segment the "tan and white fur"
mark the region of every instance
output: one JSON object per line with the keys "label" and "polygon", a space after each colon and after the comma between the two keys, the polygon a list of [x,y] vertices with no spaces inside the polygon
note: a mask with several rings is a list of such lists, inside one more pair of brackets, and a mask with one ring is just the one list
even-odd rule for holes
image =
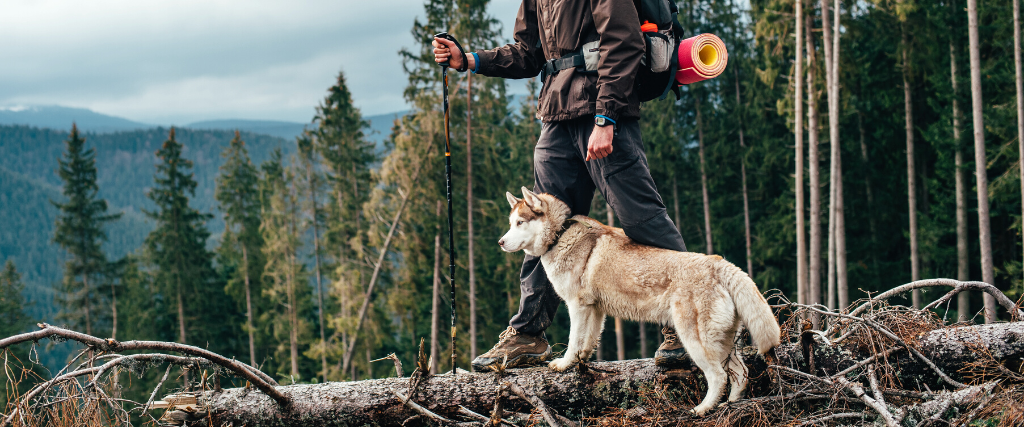
{"label": "tan and white fur", "polygon": [[563,356],[548,363],[551,370],[562,371],[589,358],[598,342],[606,315],[641,321],[674,326],[683,346],[695,364],[703,371],[708,383],[708,394],[693,412],[701,417],[717,405],[728,381],[732,377],[729,401],[737,401],[746,387],[747,369],[734,346],[734,339],[741,323],[749,330],[759,353],[763,354],[780,343],[780,327],[768,304],[748,275],[736,266],[718,256],[668,250],[639,244],[628,238],[621,229],[606,226],[591,218],[577,215],[569,223],[570,211],[567,205],[550,194],[536,194],[523,187],[523,200],[506,193],[511,209],[510,230],[498,241],[503,250],[510,252],[522,250],[530,255],[539,256],[546,273],[556,292],[567,304],[571,323],[569,343]]}

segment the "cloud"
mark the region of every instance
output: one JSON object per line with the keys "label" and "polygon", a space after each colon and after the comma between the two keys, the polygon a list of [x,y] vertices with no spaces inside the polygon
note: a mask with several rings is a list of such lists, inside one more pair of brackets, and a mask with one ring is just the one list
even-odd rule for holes
{"label": "cloud", "polygon": [[[414,45],[410,32],[414,18],[423,16],[423,0],[358,1],[354,0],[89,0],[5,0],[0,5],[0,77],[0,105],[53,104],[86,108],[143,122],[166,124],[218,118],[272,119],[305,122],[311,119],[315,107],[342,69],[357,104],[366,116],[407,109],[401,94],[407,82],[397,51]],[[509,40],[520,0],[492,0],[491,13],[501,20]]]}

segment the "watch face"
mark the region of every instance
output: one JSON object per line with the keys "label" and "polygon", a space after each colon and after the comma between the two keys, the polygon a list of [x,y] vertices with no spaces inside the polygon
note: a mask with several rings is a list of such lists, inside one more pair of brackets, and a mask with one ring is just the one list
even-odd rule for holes
{"label": "watch face", "polygon": [[597,117],[595,120],[595,124],[599,126],[604,126],[608,123],[606,123],[606,119],[603,117]]}

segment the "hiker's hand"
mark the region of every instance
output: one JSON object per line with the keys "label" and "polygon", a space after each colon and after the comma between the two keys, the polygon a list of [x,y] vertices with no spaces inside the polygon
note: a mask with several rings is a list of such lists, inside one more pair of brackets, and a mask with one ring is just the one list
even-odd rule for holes
{"label": "hiker's hand", "polygon": [[599,126],[595,125],[588,142],[587,156],[586,161],[600,159],[606,157],[612,153],[613,149],[612,142],[614,135],[614,126]]}
{"label": "hiker's hand", "polygon": [[462,68],[463,61],[467,61],[467,69],[475,69],[475,64],[472,55],[464,58],[463,56],[453,41],[436,37],[432,43],[434,47],[433,52],[435,56],[435,62],[440,63],[448,61],[450,68],[457,70]]}

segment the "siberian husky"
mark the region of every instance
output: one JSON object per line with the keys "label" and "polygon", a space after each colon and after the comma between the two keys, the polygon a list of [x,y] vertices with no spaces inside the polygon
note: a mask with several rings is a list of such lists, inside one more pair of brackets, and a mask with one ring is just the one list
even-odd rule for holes
{"label": "siberian husky", "polygon": [[638,244],[627,237],[621,229],[606,226],[591,218],[578,215],[570,218],[568,205],[548,194],[536,194],[523,187],[523,200],[506,193],[511,208],[510,229],[498,243],[507,252],[524,251],[531,256],[538,256],[555,291],[567,303],[571,325],[569,341],[565,355],[550,362],[549,367],[556,371],[563,371],[590,357],[600,336],[606,315],[641,321],[674,326],[685,349],[695,364],[703,371],[708,383],[708,394],[692,412],[701,417],[717,405],[730,376],[733,382],[728,401],[738,400],[747,385],[747,369],[734,346],[734,338],[741,323],[747,327],[761,355],[780,344],[780,327],[768,304],[748,275],[739,268],[718,256],[668,250]]}

